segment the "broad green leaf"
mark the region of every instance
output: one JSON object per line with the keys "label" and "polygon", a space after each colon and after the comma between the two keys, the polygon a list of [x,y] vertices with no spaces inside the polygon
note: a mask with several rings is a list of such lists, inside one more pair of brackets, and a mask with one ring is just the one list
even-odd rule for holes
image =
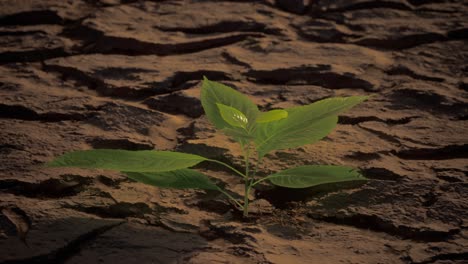
{"label": "broad green leaf", "polygon": [[92,168],[104,169],[120,171],[147,172],[155,172],[176,170],[193,166],[208,159],[197,155],[176,152],[164,151],[154,151],[150,150],[138,151],[119,150],[109,149],[98,149],[92,150],[79,151],[67,153],[57,158],[53,161],[47,164],[48,167],[69,167]]}
{"label": "broad green leaf", "polygon": [[248,119],[247,118],[243,113],[238,110],[234,108],[220,103],[216,103],[217,106],[220,112],[221,116],[224,120],[225,121],[232,126],[236,127],[240,127],[245,129],[248,123]]}
{"label": "broad green leaf", "polygon": [[350,181],[365,181],[366,179],[357,171],[350,167],[345,166],[323,165],[307,165],[285,170],[266,177],[274,185],[291,188],[303,188],[310,187],[322,184]]}
{"label": "broad green leaf", "polygon": [[367,99],[367,96],[355,96],[351,97],[337,97],[322,100],[309,105],[285,109],[288,113],[288,117],[274,122],[264,123],[258,123],[256,128],[255,141],[256,147],[260,157],[262,157],[273,150],[292,148],[298,147],[307,144],[313,143],[321,139],[327,135],[333,130],[337,123],[337,115],[345,111]]}
{"label": "broad green leaf", "polygon": [[273,110],[266,112],[260,112],[256,120],[257,123],[266,123],[279,120],[286,118],[287,118],[288,114],[288,112],[284,110],[276,109],[278,110]]}
{"label": "broad green leaf", "polygon": [[214,125],[218,129],[228,128],[239,129],[225,121],[222,117],[217,105],[218,103],[235,108],[244,114],[247,120],[251,121],[247,126],[249,129],[255,125],[255,121],[259,111],[256,105],[245,95],[229,87],[217,82],[209,81],[205,76],[201,91],[201,102],[207,117]]}
{"label": "broad green leaf", "polygon": [[162,172],[124,172],[128,177],[132,179],[146,184],[164,188],[189,189],[197,189],[218,190],[218,187],[205,175],[197,171],[189,169],[181,169],[179,170],[170,171]]}
{"label": "broad green leaf", "polygon": [[276,150],[293,148],[316,142],[322,139],[332,132],[336,126],[338,121],[338,116],[333,116],[326,118],[317,120],[313,122],[293,122],[293,120],[299,120],[301,119],[297,116],[290,114],[288,118],[277,122],[258,124],[255,141],[259,157],[261,158],[272,150]]}
{"label": "broad green leaf", "polygon": [[233,138],[242,139],[246,141],[253,140],[254,138],[253,136],[248,134],[248,132],[244,130],[240,130],[228,128],[221,129],[226,135],[231,137]]}

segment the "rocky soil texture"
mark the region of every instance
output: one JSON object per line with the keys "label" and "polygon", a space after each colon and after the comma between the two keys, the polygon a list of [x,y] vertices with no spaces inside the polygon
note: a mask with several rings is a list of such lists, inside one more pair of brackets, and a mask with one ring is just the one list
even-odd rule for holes
{"label": "rocky soil texture", "polygon": [[[58,1],[5,0],[0,2],[0,263],[354,263],[467,263],[468,255],[468,106],[468,4],[461,0],[342,0],[286,1],[138,1],[134,0]],[[331,186],[294,191],[263,186],[257,190],[251,218],[243,221],[219,192],[160,189],[132,181],[117,173],[74,169],[45,169],[42,164],[67,151],[97,148],[174,150],[200,154],[241,166],[240,151],[206,121],[199,101],[200,81],[203,75],[247,93],[263,110],[306,104],[331,96],[372,95],[371,99],[340,117],[337,129],[318,144],[271,154],[263,167],[264,173],[303,164],[339,164],[359,167],[371,181],[364,185],[338,190]],[[235,195],[241,195],[243,185],[240,179],[219,167],[204,164],[198,167]]]}

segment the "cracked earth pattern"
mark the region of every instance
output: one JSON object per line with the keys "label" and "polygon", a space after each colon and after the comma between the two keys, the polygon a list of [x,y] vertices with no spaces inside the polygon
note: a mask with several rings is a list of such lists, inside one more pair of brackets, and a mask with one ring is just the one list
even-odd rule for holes
{"label": "cracked earth pattern", "polygon": [[[468,4],[460,0],[406,0],[226,1],[154,0],[49,1],[7,0],[0,2],[0,264],[15,263],[372,263],[448,264],[468,262],[468,104]],[[302,105],[332,96],[372,95],[371,99],[339,117],[339,126],[328,137],[316,144],[270,154],[262,169],[264,173],[304,164],[340,164],[358,167],[371,181],[363,185],[338,189],[326,186],[297,190],[259,186],[253,195],[252,217],[245,221],[219,193],[194,190],[158,189],[129,180],[119,173],[73,169],[46,169],[42,164],[67,151],[97,148],[174,150],[203,155],[242,166],[239,148],[215,131],[205,118],[199,99],[200,81],[204,75],[247,94],[264,110]],[[236,196],[242,193],[242,180],[217,166],[202,164],[199,168]]]}

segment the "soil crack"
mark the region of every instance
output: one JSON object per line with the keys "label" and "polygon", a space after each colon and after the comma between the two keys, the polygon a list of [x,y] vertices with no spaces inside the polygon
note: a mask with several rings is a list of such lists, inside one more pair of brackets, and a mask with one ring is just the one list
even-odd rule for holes
{"label": "soil crack", "polygon": [[467,143],[462,145],[450,145],[438,148],[419,148],[396,151],[394,149],[391,153],[402,159],[411,160],[437,160],[460,159],[468,159],[468,147]]}
{"label": "soil crack", "polygon": [[317,65],[315,66],[304,66],[289,68],[270,70],[251,70],[246,73],[247,76],[251,78],[253,82],[262,84],[277,85],[292,85],[296,83],[300,85],[319,85],[326,88],[335,89],[350,88],[363,89],[366,91],[373,91],[374,85],[369,82],[358,77],[350,73],[346,73],[342,74],[331,71],[331,65]]}
{"label": "soil crack", "polygon": [[379,38],[367,38],[365,37],[361,39],[354,41],[348,43],[369,47],[378,48],[389,50],[402,50],[412,48],[420,45],[429,44],[437,42],[442,42],[456,40],[462,40],[467,38],[468,34],[466,34],[468,29],[464,28],[451,31],[444,34],[431,32],[419,34],[415,34],[407,35],[401,37],[395,38],[387,38],[383,39]]}
{"label": "soil crack", "polygon": [[67,244],[63,247],[46,254],[41,255],[25,259],[14,260],[10,260],[2,262],[0,264],[31,264],[38,263],[60,264],[65,263],[69,259],[80,252],[83,247],[89,244],[98,238],[98,237],[116,227],[124,223],[125,222],[119,222],[108,225],[103,226],[92,230],[86,233],[81,235]]}
{"label": "soil crack", "polygon": [[52,112],[38,113],[31,109],[21,105],[10,105],[0,104],[0,118],[11,119],[15,119],[31,121],[51,122],[72,121],[82,121],[92,117],[97,113],[89,113],[85,114],[77,113],[64,113]]}
{"label": "soil crack", "polygon": [[85,40],[88,44],[83,45],[81,49],[86,53],[91,54],[95,53],[106,54],[116,54],[132,56],[143,55],[155,55],[164,56],[191,53],[199,52],[205,50],[225,46],[239,42],[251,37],[262,38],[265,34],[257,33],[250,33],[230,34],[225,36],[215,37],[180,43],[171,43],[165,44],[142,41],[134,38],[129,38],[112,36],[108,36],[103,32],[82,25],[68,30],[63,34],[72,38]]}
{"label": "soil crack", "polygon": [[381,218],[380,216],[363,214],[358,213],[358,214],[349,215],[331,216],[315,215],[309,214],[307,215],[313,219],[335,224],[351,226],[358,228],[371,230],[377,232],[382,232],[405,239],[409,239],[417,241],[431,242],[442,241],[449,239],[460,232],[460,229],[441,230],[437,230],[426,228],[420,228],[404,225],[398,225],[386,219]]}

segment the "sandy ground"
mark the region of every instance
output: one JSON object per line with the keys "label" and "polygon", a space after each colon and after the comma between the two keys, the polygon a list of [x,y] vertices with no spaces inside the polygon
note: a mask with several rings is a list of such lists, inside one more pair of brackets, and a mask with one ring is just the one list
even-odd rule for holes
{"label": "sandy ground", "polygon": [[[468,142],[467,137],[468,5],[462,0],[318,0],[302,7],[303,1],[277,1],[201,1],[52,1],[2,0],[0,4],[0,263],[357,263],[468,263]],[[264,110],[307,104],[329,96],[373,95],[371,99],[340,117],[337,129],[321,142],[294,150],[280,151],[270,154],[262,169],[265,173],[302,164],[342,164],[360,168],[371,181],[361,186],[347,186],[342,190],[329,186],[295,191],[261,185],[254,195],[257,199],[252,208],[252,217],[243,221],[232,207],[218,192],[160,189],[131,181],[118,173],[72,169],[45,169],[42,164],[67,151],[100,148],[175,150],[205,155],[240,166],[241,158],[237,146],[216,133],[203,114],[199,99],[200,81],[203,75],[231,86],[247,94]],[[219,167],[202,164],[199,168],[236,196],[242,193],[242,180]]]}

